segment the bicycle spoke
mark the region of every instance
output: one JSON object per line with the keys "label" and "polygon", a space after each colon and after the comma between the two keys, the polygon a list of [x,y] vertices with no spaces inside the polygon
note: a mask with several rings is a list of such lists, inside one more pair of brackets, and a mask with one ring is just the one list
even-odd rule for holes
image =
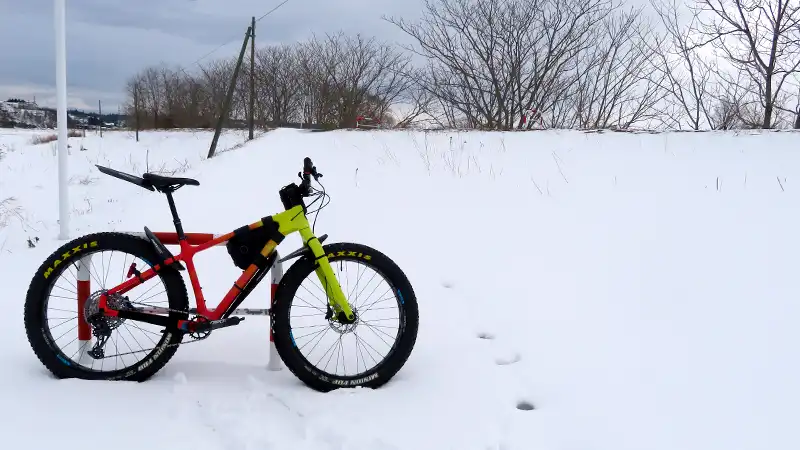
{"label": "bicycle spoke", "polygon": [[[104,356],[99,362],[93,358],[86,359],[82,357],[93,346],[92,341],[78,341],[77,286],[72,280],[78,281],[78,261],[62,270],[57,279],[53,280],[45,305],[45,324],[46,332],[57,336],[52,339],[60,349],[64,358],[69,357],[77,366],[85,364],[85,370],[96,371],[121,370],[139,363],[148,353],[158,346],[164,335],[158,331],[162,328],[146,323],[138,323],[131,320],[119,319],[106,342],[107,348]],[[107,283],[115,284],[116,273],[120,274],[120,282],[124,282],[129,266],[129,261],[138,261],[136,257],[125,252],[110,250],[87,253],[85,257],[90,260],[87,267],[92,294],[96,300],[99,291],[110,287]],[[139,285],[126,294],[134,302],[140,299],[142,304],[169,304],[169,300],[162,300],[167,291],[159,276],[148,282],[151,286]],[[72,309],[52,307],[51,302],[61,306],[71,305]],[[149,348],[143,347],[142,342],[153,344]],[[61,344],[67,340],[66,346]]]}
{"label": "bicycle spoke", "polygon": [[[307,361],[321,370],[337,376],[354,376],[367,372],[383,362],[393,347],[392,341],[398,339],[400,313],[395,313],[393,318],[382,314],[373,317],[375,309],[392,309],[399,310],[400,306],[394,291],[381,274],[359,260],[345,258],[333,263],[334,272],[357,316],[356,323],[345,325],[325,317],[327,301],[323,310],[314,306],[321,301],[317,291],[325,293],[325,289],[313,273],[302,282],[290,307],[290,327],[297,334],[293,336],[299,351]],[[309,301],[302,297],[309,294],[317,301]],[[317,309],[321,314],[310,313],[308,309]],[[360,329],[369,329],[366,335]],[[362,317],[365,313],[370,314],[368,318]],[[356,264],[355,270],[348,266]],[[305,287],[309,283],[316,287]],[[356,279],[351,282],[351,275]],[[377,349],[386,348],[385,352]]]}

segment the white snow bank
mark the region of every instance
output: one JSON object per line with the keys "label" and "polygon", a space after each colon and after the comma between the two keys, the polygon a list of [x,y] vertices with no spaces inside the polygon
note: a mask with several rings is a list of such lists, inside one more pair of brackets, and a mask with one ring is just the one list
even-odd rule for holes
{"label": "white snow bank", "polygon": [[[0,372],[1,429],[11,449],[83,448],[91,442],[108,442],[119,448],[195,446],[206,449],[495,449],[668,450],[791,449],[800,446],[796,430],[800,367],[793,347],[800,341],[800,279],[796,275],[800,167],[794,134],[590,134],[552,131],[531,133],[311,132],[279,129],[238,149],[203,162],[212,134],[196,132],[144,133],[138,145],[127,132],[72,139],[72,228],[75,234],[104,230],[172,230],[166,202],[161,196],[98,173],[94,163],[141,174],[148,147],[150,168],[182,169],[181,175],[199,178],[201,186],[184,188],[175,195],[187,231],[223,232],[281,210],[277,189],[295,180],[304,156],[311,156],[333,201],[318,217],[316,232],[330,234],[329,241],[357,241],[383,250],[407,272],[420,300],[421,328],[414,354],[392,383],[379,390],[349,390],[320,394],[303,387],[287,370],[267,373],[267,322],[253,317],[238,327],[218,331],[206,342],[185,346],[158,376],[145,384],[53,381],[31,353],[22,326],[22,305],[29,280],[42,260],[57,246],[57,162],[49,146],[30,146],[25,132],[0,133],[0,146],[14,147],[0,163],[0,200],[13,195],[24,212],[0,231],[0,290],[9,314],[0,338],[7,369]],[[214,303],[225,293],[238,272],[220,248],[197,257],[205,295]],[[243,306],[264,307],[269,291],[265,284]],[[285,253],[295,248],[300,240],[291,237],[280,247]],[[242,140],[233,134],[220,147],[229,148]],[[37,248],[27,249],[26,237],[39,236]],[[533,403],[533,411],[517,410],[520,401]]]}

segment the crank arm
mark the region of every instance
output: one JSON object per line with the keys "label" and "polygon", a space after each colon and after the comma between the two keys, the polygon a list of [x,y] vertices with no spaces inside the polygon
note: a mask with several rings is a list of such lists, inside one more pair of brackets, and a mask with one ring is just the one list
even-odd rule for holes
{"label": "crank arm", "polygon": [[185,331],[189,331],[204,332],[211,331],[216,329],[228,327],[237,325],[245,319],[241,317],[228,317],[228,318],[207,322],[201,322],[193,324],[193,326],[189,323],[181,330]]}
{"label": "crank arm", "polygon": [[[165,327],[170,331],[200,332],[207,331],[238,325],[245,318],[239,317],[231,317],[215,321],[197,323],[189,320],[182,320],[156,314],[152,314],[139,311],[124,310],[113,311],[111,315],[119,318],[148,323]],[[148,308],[149,310],[156,309],[164,310],[162,308]]]}

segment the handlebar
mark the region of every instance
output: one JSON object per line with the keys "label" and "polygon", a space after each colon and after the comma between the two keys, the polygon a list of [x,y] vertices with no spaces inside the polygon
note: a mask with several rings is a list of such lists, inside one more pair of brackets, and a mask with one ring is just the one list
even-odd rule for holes
{"label": "handlebar", "polygon": [[302,206],[305,213],[306,207],[303,201],[303,197],[310,197],[312,193],[311,190],[311,177],[317,180],[324,175],[319,173],[310,158],[306,156],[304,163],[302,172],[297,172],[302,181],[299,185],[292,183],[280,189],[279,193],[282,203],[287,211],[297,206]]}
{"label": "handlebar", "polygon": [[304,164],[302,173],[297,174],[301,177],[302,181],[300,186],[302,195],[305,196],[310,196],[310,189],[311,177],[313,176],[315,181],[324,175],[317,172],[316,168],[313,164],[312,160],[308,157],[304,157]]}

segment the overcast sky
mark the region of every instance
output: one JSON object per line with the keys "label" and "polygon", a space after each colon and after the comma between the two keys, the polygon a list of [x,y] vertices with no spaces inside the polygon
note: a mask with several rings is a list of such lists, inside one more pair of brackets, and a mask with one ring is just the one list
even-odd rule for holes
{"label": "overcast sky", "polygon": [[[188,67],[196,60],[224,43],[229,43],[207,59],[236,55],[252,16],[260,17],[284,0],[67,0],[67,55],[68,101],[70,107],[96,111],[98,100],[102,100],[104,112],[115,112],[124,95],[123,91],[126,79],[145,66],[163,61]],[[44,106],[55,106],[55,49],[53,0],[0,0],[0,101],[13,96],[35,101]],[[381,19],[382,15],[416,19],[420,14],[424,0],[291,0],[256,25],[256,41],[259,46],[279,42],[290,43],[307,38],[313,33],[344,31],[354,33],[359,32],[393,42],[405,40],[397,28]]]}

